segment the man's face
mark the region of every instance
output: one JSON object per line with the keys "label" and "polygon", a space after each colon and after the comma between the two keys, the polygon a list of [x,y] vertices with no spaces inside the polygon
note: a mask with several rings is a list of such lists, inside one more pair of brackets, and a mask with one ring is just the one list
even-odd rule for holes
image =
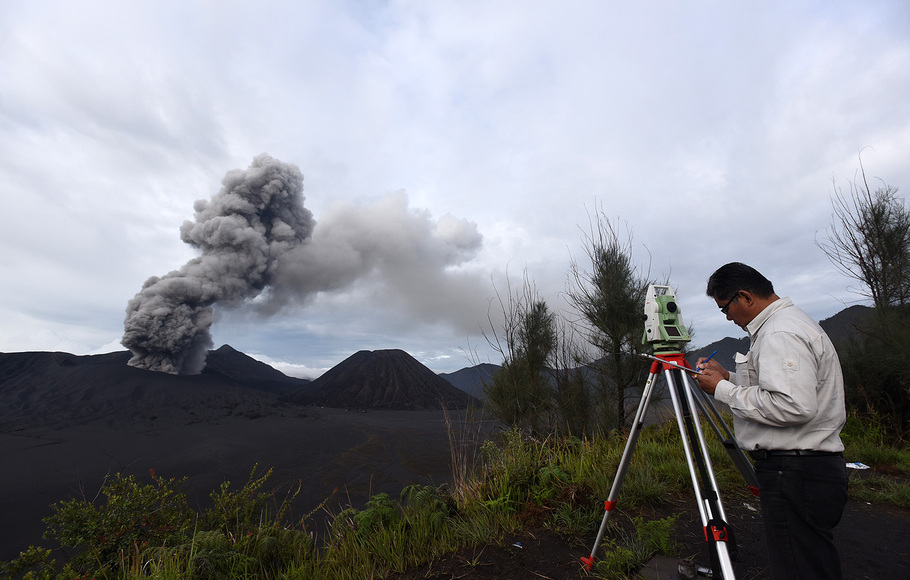
{"label": "man's face", "polygon": [[751,321],[752,317],[744,301],[744,297],[742,291],[738,291],[731,299],[721,300],[714,298],[718,307],[725,316],[727,320],[734,322],[738,326],[745,329],[747,324]]}

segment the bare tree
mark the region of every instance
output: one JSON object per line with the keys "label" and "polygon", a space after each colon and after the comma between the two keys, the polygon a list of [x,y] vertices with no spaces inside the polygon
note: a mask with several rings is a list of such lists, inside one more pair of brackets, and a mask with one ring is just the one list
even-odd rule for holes
{"label": "bare tree", "polygon": [[898,196],[898,189],[884,183],[874,191],[870,188],[860,156],[859,178],[850,183],[850,193],[846,194],[836,186],[832,202],[834,213],[826,241],[815,241],[841,273],[862,283],[862,287],[855,291],[861,295],[870,298],[878,311],[888,307],[906,305],[910,299],[910,213],[903,199]]}

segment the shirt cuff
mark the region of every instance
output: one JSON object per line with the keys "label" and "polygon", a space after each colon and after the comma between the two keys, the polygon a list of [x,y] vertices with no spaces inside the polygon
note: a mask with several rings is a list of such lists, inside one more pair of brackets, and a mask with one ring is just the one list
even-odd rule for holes
{"label": "shirt cuff", "polygon": [[729,404],[732,399],[732,390],[736,386],[728,380],[721,380],[716,386],[714,394],[715,399],[724,403]]}

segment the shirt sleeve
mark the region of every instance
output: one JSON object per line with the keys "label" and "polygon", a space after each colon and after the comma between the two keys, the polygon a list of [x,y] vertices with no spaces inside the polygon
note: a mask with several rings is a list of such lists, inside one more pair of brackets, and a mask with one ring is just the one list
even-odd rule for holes
{"label": "shirt sleeve", "polygon": [[761,348],[752,364],[757,372],[758,385],[738,384],[747,378],[731,372],[730,381],[720,381],[715,392],[715,397],[728,405],[735,416],[766,425],[782,426],[806,423],[814,418],[819,410],[816,393],[818,381],[814,354],[807,342],[797,335],[789,332],[776,332],[763,337]]}

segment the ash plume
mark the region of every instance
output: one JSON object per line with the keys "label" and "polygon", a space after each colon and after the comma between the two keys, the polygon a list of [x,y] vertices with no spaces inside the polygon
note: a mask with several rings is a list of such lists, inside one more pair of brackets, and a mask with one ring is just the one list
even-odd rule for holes
{"label": "ash plume", "polygon": [[322,216],[310,239],[282,256],[268,300],[256,305],[257,312],[270,314],[290,305],[306,305],[319,293],[339,293],[360,283],[368,285],[366,300],[382,306],[385,311],[396,310],[400,317],[427,322],[442,322],[466,332],[475,331],[478,318],[467,314],[475,310],[478,316],[486,312],[486,300],[479,298],[488,292],[489,274],[462,271],[458,267],[473,258],[481,247],[483,239],[474,223],[447,214],[434,221],[427,211],[408,207],[408,198],[403,190],[397,190],[370,204],[337,203]]}
{"label": "ash plume", "polygon": [[248,170],[227,172],[221,190],[209,200],[196,201],[196,221],[183,223],[180,238],[203,252],[178,270],[148,280],[128,305],[122,344],[132,351],[131,366],[176,374],[196,374],[204,368],[206,354],[213,345],[211,334],[215,306],[243,307],[254,315],[271,316],[287,308],[306,307],[319,293],[339,293],[362,281],[371,287],[369,301],[400,312],[400,318],[434,323],[442,322],[471,331],[486,310],[486,275],[458,267],[472,259],[483,244],[475,223],[448,215],[434,221],[427,211],[410,209],[404,191],[394,192],[370,205],[338,203],[317,224],[303,204],[302,176],[297,167],[263,155],[257,156]]}
{"label": "ash plume", "polygon": [[191,260],[182,267],[163,276],[148,279],[139,293],[128,303],[122,342],[132,353],[131,366],[175,374],[196,374],[202,370],[207,352],[213,345],[210,333],[214,303],[235,305],[258,295],[272,280],[279,257],[303,243],[311,234],[314,224],[311,212],[303,206],[303,178],[297,167],[262,154],[256,157],[246,171],[234,170],[224,176],[221,190],[209,200],[198,200],[195,204],[195,222],[185,221],[180,229],[181,240],[203,251],[202,255]]}

